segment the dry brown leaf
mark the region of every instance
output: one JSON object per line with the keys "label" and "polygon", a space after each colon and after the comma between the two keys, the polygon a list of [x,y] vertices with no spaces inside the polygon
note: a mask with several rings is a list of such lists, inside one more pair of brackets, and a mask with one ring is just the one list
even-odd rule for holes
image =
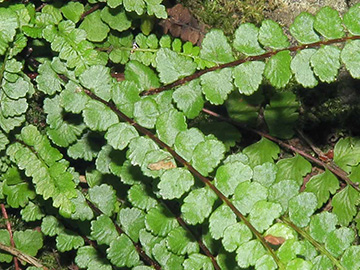
{"label": "dry brown leaf", "polygon": [[263,238],[269,243],[273,245],[280,245],[284,243],[285,242],[285,238],[281,237],[277,237],[272,235],[268,235]]}
{"label": "dry brown leaf", "polygon": [[168,13],[168,19],[162,21],[160,24],[164,29],[164,33],[166,34],[169,32],[172,36],[176,37],[180,37],[183,41],[189,41],[194,44],[200,45],[203,38],[206,32],[206,25],[198,22],[191,14],[188,8],[185,7],[180,4],[178,4],[173,7],[167,9]]}
{"label": "dry brown leaf", "polygon": [[161,170],[162,169],[166,170],[176,168],[176,166],[170,159],[170,161],[166,159],[165,160],[161,160],[157,162],[148,164],[148,168],[153,171]]}

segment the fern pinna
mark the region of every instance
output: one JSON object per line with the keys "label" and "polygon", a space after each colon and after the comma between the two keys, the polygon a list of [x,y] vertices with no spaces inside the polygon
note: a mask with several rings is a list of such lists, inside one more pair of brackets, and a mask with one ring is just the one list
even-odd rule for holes
{"label": "fern pinna", "polygon": [[[285,35],[280,25],[270,20],[263,21],[260,27],[249,23],[241,24],[230,41],[221,30],[211,30],[204,38],[201,48],[167,36],[135,34],[136,25],[144,27],[155,18],[167,18],[166,11],[160,0],[118,0],[45,3],[2,3],[0,9],[1,97],[0,116],[0,197],[5,226],[0,231],[0,262],[8,267],[13,259],[16,270],[22,262],[30,270],[47,268],[40,255],[45,245],[55,245],[57,251],[70,254],[80,269],[266,269],[360,269],[359,224],[359,186],[360,140],[355,137],[342,138],[334,145],[334,158],[323,161],[282,141],[294,137],[294,128],[299,117],[297,96],[286,87],[291,83],[314,89],[319,82],[330,83],[336,80],[341,66],[354,78],[360,79],[360,4],[355,5],[342,17],[333,9],[324,6],[317,14],[301,13],[289,28],[291,36]],[[262,136],[255,144],[239,145],[243,130]],[[256,129],[256,122],[261,111],[270,134]],[[9,220],[7,210],[19,216],[25,226],[17,228]],[[281,147],[295,155],[280,158]],[[229,117],[210,109],[220,105]],[[123,70],[125,80],[119,80],[115,70]],[[265,85],[272,91],[271,95],[259,88]]]}

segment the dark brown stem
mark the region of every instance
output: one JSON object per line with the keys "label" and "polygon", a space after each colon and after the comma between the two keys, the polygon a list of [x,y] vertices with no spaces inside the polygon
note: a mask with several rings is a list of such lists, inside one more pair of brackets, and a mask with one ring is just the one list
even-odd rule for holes
{"label": "dark brown stem", "polygon": [[339,43],[343,43],[349,40],[355,40],[360,39],[360,36],[348,36],[341,38],[321,41],[309,44],[300,45],[282,49],[267,52],[263,54],[256,56],[251,56],[231,62],[222,64],[209,68],[199,71],[189,76],[180,79],[172,83],[154,89],[150,89],[141,93],[143,96],[156,94],[164,91],[169,90],[177,86],[182,85],[188,82],[198,78],[202,75],[209,72],[225,68],[233,67],[249,61],[256,61],[263,60],[272,56],[282,51],[286,51],[287,50],[293,52],[309,48],[313,48],[321,46],[334,44]]}
{"label": "dark brown stem", "polygon": [[82,14],[80,20],[82,20],[88,15],[92,13],[101,7],[101,5],[99,4],[97,4],[95,5],[87,11]]}
{"label": "dark brown stem", "polygon": [[269,252],[281,270],[285,268],[275,253],[262,236],[244,216],[240,212],[224,194],[219,190],[215,187],[209,179],[205,177],[199,172],[188,162],[175,152],[172,148],[162,141],[150,131],[136,123],[135,121],[124,114],[119,110],[117,108],[114,103],[106,101],[96,95],[87,89],[82,89],[89,97],[102,103],[106,106],[110,108],[122,120],[127,122],[136,128],[142,134],[147,136],[162,148],[167,150],[175,159],[190,171],[193,175],[199,179],[211,189],[224,203],[230,207],[230,208],[240,220],[244,222],[247,227],[253,232],[256,237]]}
{"label": "dark brown stem", "polygon": [[[14,242],[12,230],[10,221],[9,220],[6,209],[4,204],[0,204],[2,214],[5,220],[7,230],[8,230],[10,237],[10,241],[12,249],[13,248],[15,248],[15,242]],[[15,270],[20,270],[20,269],[17,257],[15,255],[13,258],[14,262]]]}
{"label": "dark brown stem", "polygon": [[203,108],[203,112],[217,118],[232,124],[236,126],[249,131],[255,133],[272,141],[276,143],[283,148],[287,149],[302,156],[310,161],[315,164],[325,169],[327,169],[351,186],[360,193],[360,189],[358,185],[350,180],[345,171],[340,168],[335,164],[333,162],[325,163],[309,154],[293,146],[286,143],[281,140],[274,137],[264,132],[260,131],[247,127],[236,121],[226,117],[220,115],[210,110]]}

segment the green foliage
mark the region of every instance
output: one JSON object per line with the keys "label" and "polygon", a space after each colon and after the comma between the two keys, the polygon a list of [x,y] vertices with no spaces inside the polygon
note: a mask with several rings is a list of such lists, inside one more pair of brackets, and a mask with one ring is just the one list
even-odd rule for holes
{"label": "green foliage", "polygon": [[[358,240],[360,196],[358,190],[360,168],[359,139],[352,137],[339,139],[334,148],[334,159],[324,172],[309,176],[314,170],[312,164],[299,154],[290,157],[267,135],[252,143],[238,130],[236,124],[211,120],[201,112],[205,108],[220,106],[217,111],[227,111],[231,118],[258,130],[260,124],[268,128],[270,135],[283,139],[293,139],[299,118],[301,99],[286,87],[290,84],[312,89],[319,83],[329,83],[337,81],[339,68],[347,69],[353,78],[360,78],[360,4],[355,5],[341,18],[337,11],[325,6],[315,15],[301,13],[290,26],[293,48],[279,23],[269,20],[263,21],[260,27],[247,23],[240,25],[231,39],[220,30],[212,29],[203,39],[201,48],[166,35],[157,37],[150,26],[155,19],[168,17],[161,0],[91,0],[85,2],[44,3],[41,8],[25,0],[23,4],[5,3],[0,6],[0,203],[19,216],[28,228],[14,228],[13,239],[18,250],[33,257],[52,240],[59,253],[76,254],[72,259],[78,267],[91,270],[120,268],[137,270],[154,269],[353,269],[360,268]],[[41,123],[31,120],[29,106],[34,103],[46,122]],[[341,184],[333,172],[337,165],[350,180]],[[11,246],[8,230],[0,230],[0,243]],[[1,251],[0,261],[8,266],[13,256]],[[116,70],[123,70],[124,80],[117,80]],[[24,48],[34,50],[33,56],[28,55]]]}

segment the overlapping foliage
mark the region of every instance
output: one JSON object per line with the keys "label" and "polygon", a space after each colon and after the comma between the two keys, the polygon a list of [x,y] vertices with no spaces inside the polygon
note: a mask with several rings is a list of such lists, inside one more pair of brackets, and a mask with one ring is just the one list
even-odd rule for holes
{"label": "overlapping foliage", "polygon": [[[298,114],[298,102],[294,93],[284,90],[291,80],[311,89],[321,82],[331,83],[336,79],[341,65],[355,78],[360,79],[360,5],[355,5],[341,18],[335,10],[325,6],[315,15],[301,13],[290,27],[291,41],[276,22],[266,19],[259,28],[251,24],[241,24],[230,43],[221,30],[212,30],[206,35],[200,48],[167,36],[145,35],[154,17],[166,18],[166,11],[160,0],[126,0],[92,1],[85,6],[78,1],[56,5],[46,4],[39,11],[32,3],[22,4],[3,3],[0,9],[1,98],[0,115],[0,199],[10,208],[19,209],[24,222],[40,224],[41,230],[19,230],[14,233],[15,248],[26,254],[36,256],[44,241],[55,239],[58,252],[75,251],[75,263],[82,269],[111,269],[115,266],[134,270],[157,269],[236,269],[360,269],[358,237],[360,192],[354,186],[344,184],[329,170],[312,176],[303,190],[303,178],[312,171],[311,163],[299,155],[279,159],[280,147],[264,137],[240,150],[234,148],[241,139],[241,132],[231,124],[198,118],[205,104],[224,105],[232,118],[248,126],[255,126],[260,108],[264,108],[264,118],[271,134],[281,138],[292,138]],[[360,143],[359,138],[343,138],[335,145],[333,162],[347,173],[353,183],[359,183]],[[38,95],[44,99],[37,104],[46,116],[45,130],[26,112]],[[0,243],[10,246],[10,233],[3,228],[0,232]],[[108,66],[124,69],[125,80],[117,81],[115,72]],[[258,89],[265,84],[273,86],[273,93],[264,93]],[[10,263],[11,255],[1,251],[0,261]],[[140,24],[144,33],[134,35],[132,29]],[[25,47],[34,50],[33,57],[24,52]],[[324,211],[324,204],[331,205],[331,211]],[[26,75],[34,72],[36,77],[32,80]],[[27,269],[39,269],[30,265]]]}

